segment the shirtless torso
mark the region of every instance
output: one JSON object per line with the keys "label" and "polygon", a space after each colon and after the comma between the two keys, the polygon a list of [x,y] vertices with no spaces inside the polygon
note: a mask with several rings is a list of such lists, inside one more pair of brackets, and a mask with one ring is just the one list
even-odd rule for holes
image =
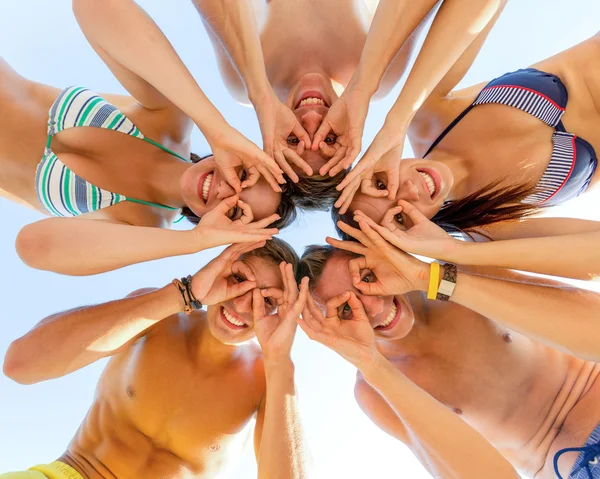
{"label": "shirtless torso", "polygon": [[[344,87],[348,84],[358,65],[367,34],[378,4],[378,0],[330,0],[316,2],[312,0],[286,1],[253,0],[253,4],[261,41],[266,71],[271,84],[278,95],[286,97],[290,88],[299,77],[313,71],[322,71],[334,82]],[[417,36],[421,33],[425,20],[405,43],[390,65],[381,81],[377,96],[386,96],[404,73],[415,46]],[[215,51],[223,80],[233,97],[243,103],[248,103],[245,86],[221,43],[208,29]]]}
{"label": "shirtless torso", "polygon": [[[433,303],[411,293],[410,298],[417,317],[413,330],[404,339],[392,342],[379,341],[378,348],[399,370],[415,383],[459,415],[494,445],[518,469],[529,476],[544,479],[555,478],[552,462],[555,453],[562,448],[583,445],[600,420],[600,382],[596,381],[600,368],[597,363],[581,360],[545,346],[517,333],[510,331],[467,309],[451,303]],[[359,374],[354,392],[362,409],[378,426],[396,438],[406,441],[406,433],[401,423],[382,397],[369,386]],[[572,452],[560,460],[561,474],[567,477],[577,456]]]}
{"label": "shirtless torso", "polygon": [[190,316],[175,315],[161,321],[129,347],[112,357],[100,379],[92,406],[64,455],[58,459],[76,468],[88,479],[131,478],[211,478],[232,463],[231,458],[238,457],[249,436],[246,426],[257,413],[265,395],[265,376],[259,347],[251,344],[237,347],[227,361],[217,365],[202,358],[202,352],[210,350],[212,338],[206,327],[204,311]]}

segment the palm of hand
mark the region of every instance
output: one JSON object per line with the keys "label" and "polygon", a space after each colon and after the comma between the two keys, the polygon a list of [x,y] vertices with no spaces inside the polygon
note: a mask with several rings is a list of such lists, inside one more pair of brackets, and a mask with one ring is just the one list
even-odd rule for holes
{"label": "palm of hand", "polygon": [[282,325],[286,319],[287,308],[282,305],[279,309],[278,313],[271,315],[265,315],[255,320],[255,327],[256,335],[262,350],[265,357],[281,357],[289,353],[292,347],[294,335],[289,333]]}
{"label": "palm of hand", "polygon": [[370,361],[376,351],[374,330],[365,317],[361,320],[352,319],[350,320],[343,320],[337,325],[328,325],[325,329],[325,345],[337,352],[357,367]]}

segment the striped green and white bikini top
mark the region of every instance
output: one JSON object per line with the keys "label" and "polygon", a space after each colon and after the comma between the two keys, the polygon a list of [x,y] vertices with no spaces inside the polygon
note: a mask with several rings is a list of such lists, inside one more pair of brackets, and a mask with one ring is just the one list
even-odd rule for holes
{"label": "striped green and white bikini top", "polygon": [[145,137],[131,121],[114,106],[90,90],[80,87],[69,87],[62,92],[49,110],[48,139],[44,154],[36,173],[35,187],[38,198],[47,211],[56,216],[75,216],[108,207],[124,201],[134,202],[176,211],[177,208],[130,198],[123,195],[105,190],[83,179],[62,163],[50,148],[53,136],[59,132],[73,127],[96,127],[117,131],[148,142],[186,162],[190,161],[156,142]]}

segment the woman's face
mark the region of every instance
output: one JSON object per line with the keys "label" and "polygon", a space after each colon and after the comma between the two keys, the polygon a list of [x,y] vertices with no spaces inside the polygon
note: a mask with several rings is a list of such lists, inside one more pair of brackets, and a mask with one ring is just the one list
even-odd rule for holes
{"label": "woman's face", "polygon": [[[355,195],[350,207],[350,211],[360,210],[379,224],[388,210],[396,206],[398,201],[402,199],[411,203],[422,213],[429,218],[433,217],[440,209],[450,193],[454,180],[452,173],[446,165],[435,161],[419,159],[398,159],[400,163],[399,174],[399,187],[395,198],[391,199],[387,197],[375,198],[358,191]],[[386,172],[374,173],[373,183],[376,188],[382,190],[386,190],[389,182]],[[408,217],[402,213],[397,218],[398,223],[409,229],[410,225]]]}
{"label": "woman's face", "polygon": [[[223,200],[236,194],[235,190],[227,183],[221,170],[212,157],[208,157],[188,168],[181,178],[180,183],[182,197],[188,207],[200,218],[213,209]],[[275,192],[262,176],[254,186],[243,189],[239,195],[241,200],[247,203],[251,207],[255,220],[259,220],[276,213],[281,199],[281,193]],[[238,207],[233,207],[227,215],[233,220],[239,219],[243,214]],[[245,180],[247,173],[245,168],[239,167],[238,172],[241,182]]]}

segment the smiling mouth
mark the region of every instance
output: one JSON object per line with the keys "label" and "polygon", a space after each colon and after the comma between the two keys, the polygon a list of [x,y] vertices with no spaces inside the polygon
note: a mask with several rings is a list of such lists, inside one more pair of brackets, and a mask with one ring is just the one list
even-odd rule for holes
{"label": "smiling mouth", "polygon": [[212,182],[214,175],[214,173],[210,172],[212,173],[207,174],[202,182],[202,186],[201,191],[202,197],[205,203],[208,201],[209,193]]}
{"label": "smiling mouth", "polygon": [[426,188],[430,196],[430,199],[434,197],[437,191],[437,186],[435,181],[432,175],[430,175],[427,171],[421,170],[417,170],[419,174],[423,180]]}
{"label": "smiling mouth", "polygon": [[329,107],[328,104],[320,93],[315,91],[310,91],[304,93],[296,105],[294,109],[297,109],[301,107],[308,106],[314,106],[312,105]]}
{"label": "smiling mouth", "polygon": [[386,319],[380,324],[373,329],[377,329],[375,330],[383,331],[391,329],[398,323],[400,315],[401,308],[394,297],[390,311]]}
{"label": "smiling mouth", "polygon": [[232,329],[237,330],[248,328],[248,325],[241,321],[230,313],[222,306],[220,309],[220,316],[225,325]]}

